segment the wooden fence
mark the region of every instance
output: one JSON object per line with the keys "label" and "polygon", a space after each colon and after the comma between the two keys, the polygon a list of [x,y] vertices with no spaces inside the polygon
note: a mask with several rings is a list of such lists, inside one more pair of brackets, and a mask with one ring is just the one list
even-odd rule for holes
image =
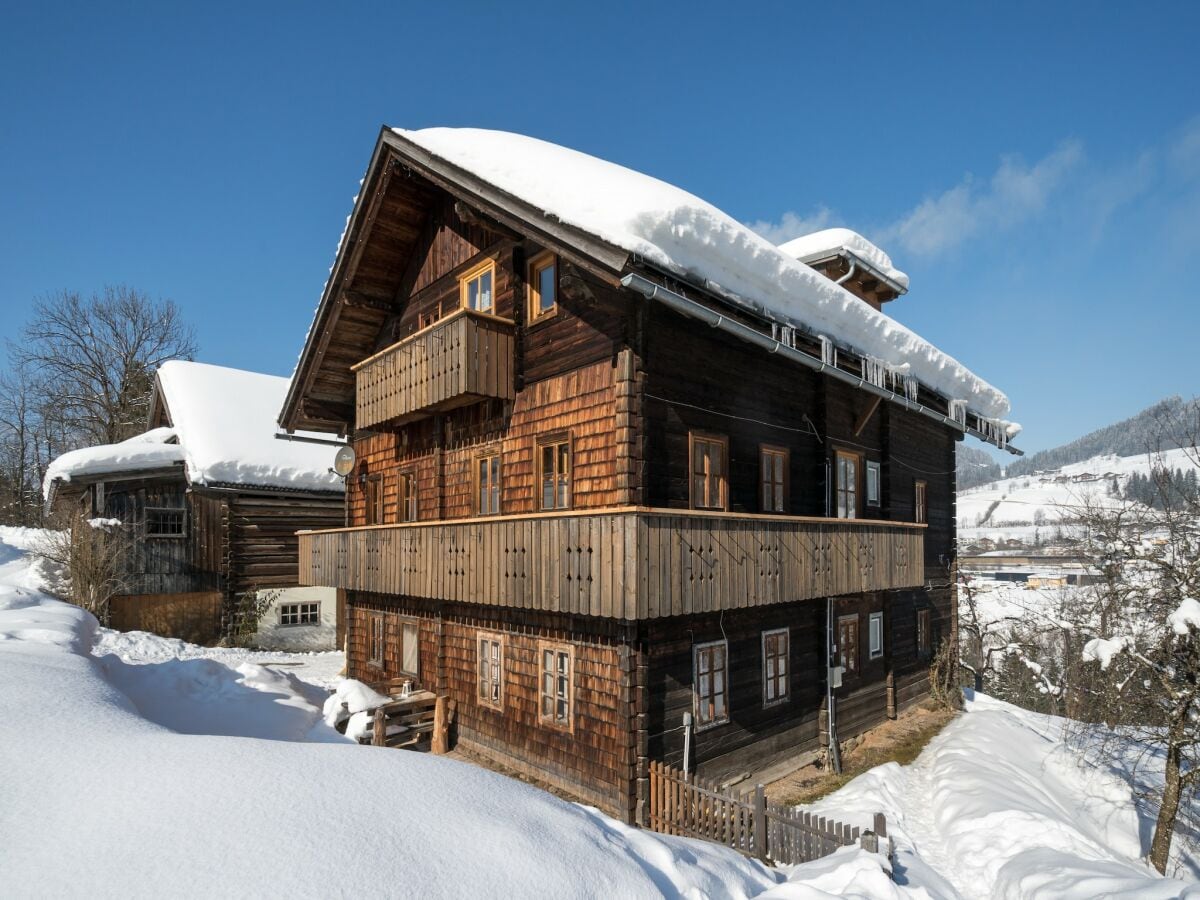
{"label": "wooden fence", "polygon": [[681,771],[658,762],[650,762],[648,826],[653,830],[665,834],[703,839],[728,846],[744,854],[780,864],[791,865],[812,861],[835,852],[839,847],[858,844],[874,852],[889,848],[884,814],[875,814],[873,830],[865,831],[829,819],[767,802],[762,784],[748,797],[739,797],[686,775]]}

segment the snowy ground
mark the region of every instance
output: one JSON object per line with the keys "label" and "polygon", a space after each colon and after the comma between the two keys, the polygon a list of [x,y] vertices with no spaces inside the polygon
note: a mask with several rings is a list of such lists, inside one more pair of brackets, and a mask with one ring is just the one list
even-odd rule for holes
{"label": "snowy ground", "polygon": [[1200,897],[1200,888],[1159,878],[1139,859],[1150,835],[1118,765],[1111,772],[1083,769],[1059,739],[1060,723],[980,697],[910,766],[882,765],[818,804],[842,820],[867,824],[875,810],[886,811],[898,847],[895,883],[877,857],[854,849],[790,871],[772,871],[713,844],[656,836],[471,765],[428,755],[356,746],[322,724],[318,711],[337,656],[317,653],[304,667],[278,666],[281,655],[209,650],[147,636],[100,633],[90,615],[38,592],[39,575],[21,551],[30,535],[0,529],[0,716],[7,725],[0,750],[0,867],[6,894],[48,896],[399,896],[880,898],[1073,897]]}

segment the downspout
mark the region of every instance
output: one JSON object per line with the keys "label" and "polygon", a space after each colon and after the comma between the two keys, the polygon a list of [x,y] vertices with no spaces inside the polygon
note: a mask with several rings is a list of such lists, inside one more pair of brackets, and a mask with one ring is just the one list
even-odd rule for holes
{"label": "downspout", "polygon": [[841,285],[850,279],[855,275],[857,267],[857,263],[852,260],[848,272],[840,278],[836,280],[836,284]]}
{"label": "downspout", "polygon": [[835,703],[832,684],[834,635],[833,622],[833,597],[827,597],[827,683],[828,751],[831,767],[836,774],[840,774],[842,770],[840,758],[839,745],[836,732]]}

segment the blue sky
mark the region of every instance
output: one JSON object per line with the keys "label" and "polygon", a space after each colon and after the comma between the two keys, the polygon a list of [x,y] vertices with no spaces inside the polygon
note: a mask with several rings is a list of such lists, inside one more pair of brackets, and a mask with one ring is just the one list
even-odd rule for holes
{"label": "blue sky", "polygon": [[911,293],[891,306],[892,314],[1008,392],[1028,450],[1052,446],[1176,393],[1195,394],[1196,265],[1200,258],[1200,4],[752,4],[239,4],[51,5],[7,5],[0,52],[0,335],[15,337],[35,296],[122,283],[177,301],[196,326],[204,361],[290,374],[379,126],[475,125],[528,133],[616,161],[680,185],[781,240],[815,227],[847,224],[882,244],[912,279]]}

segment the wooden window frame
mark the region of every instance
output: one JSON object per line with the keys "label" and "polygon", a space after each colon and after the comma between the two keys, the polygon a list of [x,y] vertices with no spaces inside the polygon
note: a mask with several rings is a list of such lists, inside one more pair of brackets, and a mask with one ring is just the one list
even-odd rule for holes
{"label": "wooden window frame", "polygon": [[[861,668],[861,626],[860,617],[858,613],[839,615],[837,619],[837,629],[836,633],[838,650],[838,661],[843,669],[843,678],[855,678],[859,676]],[[854,654],[849,654],[841,639],[842,629],[842,622],[854,622]],[[854,664],[853,668],[846,664],[848,659],[853,659]]]}
{"label": "wooden window frame", "polygon": [[386,510],[384,500],[385,493],[382,473],[364,473],[363,477],[364,513],[364,524],[368,526],[385,524],[385,516]]}
{"label": "wooden window frame", "polygon": [[[863,457],[861,453],[835,447],[833,480],[834,484],[834,513],[836,518],[849,520],[862,518],[862,499]],[[844,459],[854,460],[855,472],[853,489],[854,501],[854,514],[843,516],[841,512],[841,505],[842,495],[850,493],[842,487],[840,462]]]}
{"label": "wooden window frame", "polygon": [[914,479],[914,521],[918,524],[928,524],[928,485],[927,481],[920,479]]}
{"label": "wooden window frame", "polygon": [[[297,601],[287,603],[281,603],[278,607],[278,626],[288,628],[321,625],[321,601]],[[310,622],[303,619],[310,614],[315,616]],[[290,616],[295,616],[297,621],[285,621]]]}
{"label": "wooden window frame", "polygon": [[[540,640],[537,643],[537,654],[536,667],[538,683],[538,722],[546,727],[574,734],[575,680],[575,648],[573,644]],[[568,659],[567,684],[567,716],[565,722],[561,721],[553,710],[558,704],[558,657],[565,653]],[[547,652],[554,654],[554,666],[548,673],[545,667],[544,657]],[[549,695],[546,691],[546,674],[550,674],[554,682],[554,687]],[[547,695],[551,699],[552,711],[549,715],[545,711]]]}
{"label": "wooden window frame", "polygon": [[[475,643],[477,656],[476,665],[477,686],[476,698],[479,705],[499,712],[503,711],[504,699],[505,656],[507,651],[506,642],[503,635],[498,633],[481,631],[476,633]],[[489,645],[488,650],[492,644],[497,648],[497,664],[492,668],[490,658],[485,657],[484,643]],[[485,694],[485,678],[484,669],[485,659],[490,664],[486,682],[489,688],[494,686],[496,690],[496,699],[492,699],[490,690]]]}
{"label": "wooden window frame", "polygon": [[[188,511],[186,507],[171,507],[145,506],[144,511],[144,523],[143,534],[148,539],[186,539],[189,533],[188,526]],[[168,532],[151,532],[150,528],[151,514],[170,514],[171,518],[178,516],[180,530]]]}
{"label": "wooden window frame", "polygon": [[496,259],[489,258],[466,270],[458,276],[459,290],[459,304],[462,309],[472,310],[469,304],[469,285],[487,273],[491,274],[491,301],[490,308],[473,310],[472,311],[488,315],[495,315],[497,295],[496,280]]}
{"label": "wooden window frame", "polygon": [[[527,300],[527,320],[531,325],[554,317],[558,311],[557,296],[558,298],[559,261],[558,256],[552,251],[547,250],[539,253],[528,262],[526,286]],[[553,305],[544,312],[541,308],[542,298],[537,275],[549,267],[553,267],[555,271]]]}
{"label": "wooden window frame", "polygon": [[[760,444],[760,465],[759,498],[761,511],[770,514],[787,514],[790,504],[790,452],[788,448],[776,445]],[[768,486],[768,460],[777,457],[782,457],[782,480],[779,486],[781,491],[781,508],[777,509],[765,502],[765,492]],[[772,473],[772,477],[769,483],[773,494],[776,486]]]}
{"label": "wooden window frame", "polygon": [[[539,436],[535,440],[535,490],[538,510],[548,512],[568,511],[574,508],[574,489],[573,478],[574,458],[573,437],[570,431],[561,431]],[[547,507],[544,502],[544,475],[543,452],[545,448],[565,444],[567,447],[566,502],[564,506],[555,505]],[[555,479],[555,498],[557,499],[557,479]],[[555,456],[556,462],[558,457],[556,452]]]}
{"label": "wooden window frame", "polygon": [[[866,506],[877,508],[881,506],[882,486],[881,462],[874,460],[864,460],[864,497]],[[872,474],[874,478],[874,497],[872,500]]]}
{"label": "wooden window frame", "polygon": [[928,607],[915,609],[916,622],[915,627],[915,641],[918,660],[932,657],[932,640],[931,627],[932,621],[931,612]]}
{"label": "wooden window frame", "polygon": [[[396,616],[398,628],[397,635],[398,661],[397,672],[402,675],[408,676],[418,680],[420,676],[420,619],[409,616]],[[412,627],[414,631],[416,664],[411,671],[405,668],[404,636],[406,627]]]}
{"label": "wooden window frame", "polygon": [[[875,660],[884,657],[884,614],[882,610],[877,610],[869,613],[868,618],[868,656],[869,660]],[[873,646],[873,639],[872,626],[878,621],[878,648]]]}
{"label": "wooden window frame", "polygon": [[[502,454],[499,447],[479,453],[472,458],[472,470],[473,510],[476,516],[493,516],[502,514],[502,501],[503,467]],[[496,458],[496,509],[492,511],[484,511],[482,502],[483,498],[480,468],[482,462]],[[538,485],[540,489],[541,482],[539,477]],[[568,448],[568,459],[570,453]],[[538,456],[540,462],[540,452]]]}
{"label": "wooden window frame", "polygon": [[367,664],[377,668],[384,668],[386,651],[386,620],[383,612],[370,611],[367,618]]}
{"label": "wooden window frame", "polygon": [[[762,665],[762,702],[763,708],[773,707],[790,702],[790,683],[792,674],[790,656],[790,628],[784,627],[762,631],[761,637]],[[773,676],[768,671],[768,639],[783,636],[783,654],[784,670],[781,677],[777,666]],[[773,679],[776,692],[775,697],[770,697],[768,689]]]}
{"label": "wooden window frame", "polygon": [[[420,506],[417,473],[415,469],[409,468],[397,472],[396,501],[396,522],[403,523],[415,522],[419,521]],[[405,489],[406,481],[409,486],[409,490]]]}
{"label": "wooden window frame", "polygon": [[[730,721],[730,700],[728,640],[722,639],[693,645],[692,689],[695,730],[698,732],[726,724]],[[699,662],[703,653],[719,645],[723,651],[723,689],[720,693],[724,696],[724,713],[722,717],[714,718],[708,719],[702,712],[704,701],[701,695],[699,683],[701,677]],[[710,669],[710,697],[714,698],[719,694],[712,687],[712,676],[716,669]],[[708,705],[716,707],[714,703],[710,700]]]}
{"label": "wooden window frame", "polygon": [[[689,493],[689,508],[696,510],[729,511],[729,467],[730,463],[729,440],[726,435],[701,431],[689,431],[687,468]],[[723,464],[719,485],[720,502],[718,506],[703,505],[697,502],[695,461],[696,447],[700,443],[716,444],[721,447]],[[705,474],[706,483],[711,476]]]}

